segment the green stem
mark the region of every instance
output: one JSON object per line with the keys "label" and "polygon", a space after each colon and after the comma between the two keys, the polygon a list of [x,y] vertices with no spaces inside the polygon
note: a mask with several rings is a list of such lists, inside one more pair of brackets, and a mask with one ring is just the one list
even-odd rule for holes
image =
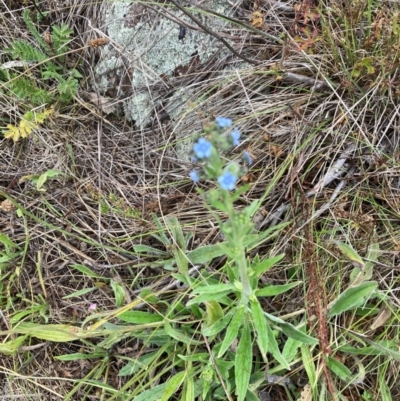
{"label": "green stem", "polygon": [[247,305],[249,297],[252,293],[252,289],[248,275],[246,255],[244,246],[243,241],[242,227],[236,223],[235,218],[235,212],[233,204],[228,192],[224,192],[224,202],[227,207],[228,211],[228,215],[230,220],[232,223],[233,236],[232,234],[233,243],[232,245],[235,249],[235,253],[237,256],[235,261],[237,265],[239,274],[240,281],[242,285],[242,289],[243,303]]}

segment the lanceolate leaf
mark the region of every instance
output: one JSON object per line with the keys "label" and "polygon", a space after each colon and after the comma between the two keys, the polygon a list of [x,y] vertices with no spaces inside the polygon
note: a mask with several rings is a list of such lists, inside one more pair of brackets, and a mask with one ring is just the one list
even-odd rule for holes
{"label": "lanceolate leaf", "polygon": [[348,259],[352,261],[355,266],[362,268],[364,267],[364,263],[362,259],[352,247],[351,245],[348,245],[344,243],[334,240],[333,242],[337,245],[340,250]]}
{"label": "lanceolate leaf", "polygon": [[308,335],[291,324],[281,319],[280,318],[264,312],[264,313],[268,320],[272,321],[274,323],[279,326],[286,335],[291,338],[305,344],[315,345],[319,343],[318,340]]}
{"label": "lanceolate leaf", "polygon": [[183,344],[199,345],[203,343],[194,339],[188,336],[182,332],[177,330],[173,329],[169,323],[165,322],[165,331],[168,335],[176,340],[185,343]]}
{"label": "lanceolate leaf", "polygon": [[228,348],[232,343],[234,341],[238,334],[239,329],[242,323],[244,312],[244,308],[242,305],[237,311],[235,315],[231,321],[229,325],[222,344],[218,354],[218,358],[221,358]]}
{"label": "lanceolate leaf", "polygon": [[187,371],[182,371],[170,378],[168,381],[161,398],[160,401],[167,401],[172,397],[170,396],[174,395],[177,390],[181,385],[185,377],[188,373]]}
{"label": "lanceolate leaf", "polygon": [[272,330],[269,324],[267,324],[266,327],[266,331],[268,339],[268,350],[272,355],[285,369],[290,370],[290,367],[286,360],[283,357],[279,349],[278,344],[275,338]]}
{"label": "lanceolate leaf", "polygon": [[143,324],[155,322],[159,322],[163,320],[163,318],[161,315],[154,313],[150,313],[142,311],[127,311],[118,315],[118,318],[123,321],[133,324]]}
{"label": "lanceolate leaf", "polygon": [[346,382],[348,382],[351,378],[351,371],[343,364],[339,361],[334,358],[327,356],[327,359],[326,359],[328,367],[342,380]]}
{"label": "lanceolate leaf", "polygon": [[167,383],[162,383],[162,384],[152,387],[149,389],[141,393],[132,400],[133,401],[158,401],[162,395],[167,385]]}
{"label": "lanceolate leaf", "polygon": [[257,335],[257,342],[261,352],[263,358],[265,358],[267,353],[268,344],[267,329],[267,322],[264,313],[260,304],[257,299],[251,301],[251,308],[253,320]]}
{"label": "lanceolate leaf", "polygon": [[260,297],[271,296],[275,296],[286,292],[302,283],[301,281],[295,281],[297,282],[280,285],[270,285],[260,289],[256,290],[256,296]]}
{"label": "lanceolate leaf", "polygon": [[267,271],[282,259],[282,258],[286,255],[282,254],[277,256],[266,259],[254,266],[253,269],[256,275],[259,276]]}
{"label": "lanceolate leaf", "polygon": [[331,306],[328,315],[330,317],[335,316],[345,311],[352,309],[360,304],[366,298],[371,295],[373,291],[377,288],[377,282],[364,282],[359,285],[355,287],[351,287],[345,290],[339,297]]}
{"label": "lanceolate leaf", "polygon": [[237,401],[244,401],[246,395],[250,380],[252,364],[252,346],[249,325],[244,325],[242,335],[240,340],[235,359],[235,378]]}

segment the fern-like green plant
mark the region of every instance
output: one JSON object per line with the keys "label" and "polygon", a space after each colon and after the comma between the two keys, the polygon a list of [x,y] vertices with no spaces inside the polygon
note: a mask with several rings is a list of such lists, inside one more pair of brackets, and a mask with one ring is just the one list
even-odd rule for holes
{"label": "fern-like green plant", "polygon": [[36,28],[31,18],[29,9],[25,9],[23,13],[23,19],[29,31],[36,40],[40,47],[46,51],[47,49],[46,53],[50,54],[50,50],[51,50],[48,44],[44,41],[42,37]]}
{"label": "fern-like green plant", "polygon": [[63,23],[60,27],[56,26],[53,26],[52,31],[53,49],[57,56],[60,56],[68,50],[68,45],[71,40],[71,36],[73,32],[67,25]]}
{"label": "fern-like green plant", "polygon": [[9,53],[14,60],[18,59],[22,61],[29,62],[44,62],[49,57],[39,49],[34,47],[30,44],[24,41],[17,40],[10,43],[10,48],[5,49],[5,53]]}
{"label": "fern-like green plant", "polygon": [[[23,101],[19,103],[20,107],[26,109],[22,112],[24,116],[17,127],[11,124],[7,125],[8,130],[4,132],[4,137],[16,140],[27,137],[37,127],[37,123],[43,123],[42,118],[43,113],[35,113],[31,115],[29,109],[33,109],[39,106],[48,106],[57,102],[65,104],[71,102],[78,91],[79,85],[78,79],[83,77],[76,69],[69,70],[65,69],[65,56],[69,50],[68,46],[71,41],[72,30],[64,23],[59,26],[53,26],[51,35],[48,35],[45,41],[34,24],[29,10],[24,10],[23,19],[30,33],[36,41],[36,47],[29,42],[22,40],[12,41],[4,51],[11,59],[29,63],[29,70],[22,74],[10,72],[6,69],[0,69],[0,92]],[[52,86],[56,83],[57,90],[48,90],[43,81],[49,81]],[[32,62],[38,64],[32,66]]]}

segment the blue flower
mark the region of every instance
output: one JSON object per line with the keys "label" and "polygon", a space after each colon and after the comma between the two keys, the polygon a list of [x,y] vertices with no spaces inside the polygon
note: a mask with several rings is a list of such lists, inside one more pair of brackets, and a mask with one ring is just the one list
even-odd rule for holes
{"label": "blue flower", "polygon": [[199,138],[199,139],[195,145],[194,144],[193,150],[197,158],[201,159],[210,157],[212,152],[212,144],[207,140],[203,138]]}
{"label": "blue flower", "polygon": [[251,156],[250,155],[246,150],[243,155],[244,160],[250,165],[251,165],[253,161],[252,160]]}
{"label": "blue flower", "polygon": [[222,117],[224,116],[219,116],[217,117],[216,118],[216,122],[220,128],[224,128],[229,127],[232,125],[232,120],[230,118]]}
{"label": "blue flower", "polygon": [[189,175],[192,180],[196,183],[200,181],[200,177],[199,173],[195,170],[192,170]]}
{"label": "blue flower", "polygon": [[219,177],[218,178],[218,184],[219,182],[221,188],[225,190],[233,190],[235,187],[237,179],[237,176],[228,171]]}
{"label": "blue flower", "polygon": [[238,146],[240,143],[239,138],[240,140],[241,134],[237,128],[235,128],[230,134],[233,141],[233,145],[236,146]]}

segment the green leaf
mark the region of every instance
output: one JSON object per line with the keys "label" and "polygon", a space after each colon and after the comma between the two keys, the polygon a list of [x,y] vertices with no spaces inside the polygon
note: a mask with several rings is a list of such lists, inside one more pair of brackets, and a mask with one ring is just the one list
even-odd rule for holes
{"label": "green leaf", "polygon": [[7,234],[0,233],[0,241],[6,248],[7,249],[12,249],[14,248],[21,249],[18,245],[9,238]]}
{"label": "green leaf", "polygon": [[380,254],[379,249],[379,243],[374,243],[369,246],[367,256],[368,262],[366,262],[364,268],[355,267],[353,271],[351,272],[350,277],[350,282],[353,287],[363,282],[371,279],[373,273],[373,269],[374,265],[378,258]]}
{"label": "green leaf", "polygon": [[302,361],[302,365],[304,368],[306,372],[312,389],[316,389],[315,388],[317,384],[317,375],[313,358],[311,354],[311,352],[308,346],[302,344],[301,349]]}
{"label": "green leaf", "polygon": [[150,389],[140,393],[139,395],[135,397],[132,401],[159,401],[168,383],[164,383],[159,385],[150,388]]}
{"label": "green leaf", "polygon": [[286,341],[282,351],[282,355],[288,363],[292,362],[296,356],[297,356],[299,347],[302,345],[302,342],[296,340],[290,337],[286,340]]}
{"label": "green leaf", "polygon": [[167,226],[173,239],[172,250],[178,269],[180,273],[186,275],[188,271],[188,258],[186,255],[186,244],[183,233],[182,228],[178,220],[174,215],[165,219],[166,226]]}
{"label": "green leaf", "polygon": [[185,380],[183,392],[182,394],[181,401],[195,401],[195,387],[194,383],[193,378],[194,377],[190,376]]}
{"label": "green leaf", "polygon": [[336,374],[340,379],[346,382],[348,382],[351,378],[352,374],[350,370],[343,364],[334,358],[327,356],[327,359],[326,359],[328,367],[330,368],[332,372]]}
{"label": "green leaf", "polygon": [[129,376],[134,374],[143,369],[147,369],[148,367],[159,354],[159,351],[155,351],[141,356],[131,361],[121,368],[118,374],[119,377]]}
{"label": "green leaf", "polygon": [[45,172],[38,177],[36,184],[37,189],[40,190],[41,188],[47,180],[48,178],[52,178],[57,176],[60,175],[66,175],[62,172],[57,170],[53,170],[51,169]]}
{"label": "green leaf", "polygon": [[252,268],[254,272],[257,276],[258,277],[260,276],[267,271],[277,263],[284,258],[285,254],[281,254],[274,257],[269,258],[262,261],[256,265],[252,267]]}
{"label": "green leaf", "polygon": [[11,323],[14,324],[18,322],[24,317],[28,315],[39,313],[42,310],[47,308],[42,305],[34,305],[13,315],[10,320]]}
{"label": "green leaf", "polygon": [[[397,360],[400,361],[400,352],[396,351],[398,350],[398,345],[394,351],[385,345],[387,344],[383,341],[380,342],[376,341],[372,341],[369,339],[365,337],[359,336],[362,340],[369,344],[371,347],[380,352],[380,355],[385,355],[392,358]],[[353,332],[352,334],[358,336],[357,334]],[[391,343],[390,341],[389,344]]]}
{"label": "green leaf", "polygon": [[337,240],[333,240],[333,241],[338,247],[342,253],[358,267],[363,268],[364,266],[364,262],[360,256],[358,254],[353,248],[352,246],[338,241]]}
{"label": "green leaf", "polygon": [[282,223],[278,225],[271,227],[266,230],[256,234],[247,236],[244,241],[244,245],[249,249],[247,250],[251,250],[259,246],[265,242],[271,239],[279,234],[284,228],[290,224],[290,222],[285,222],[287,223]]}
{"label": "green leaf", "polygon": [[226,351],[232,343],[237,337],[239,329],[242,323],[244,312],[244,307],[242,306],[240,307],[239,307],[231,321],[229,325],[220,349],[218,353],[218,358],[221,358]]}
{"label": "green leaf", "polygon": [[187,302],[187,306],[191,306],[191,305],[200,303],[204,302],[208,302],[214,300],[219,300],[227,295],[233,291],[229,290],[227,291],[218,293],[210,294],[204,294],[200,295],[193,299]]}
{"label": "green leaf", "polygon": [[12,355],[18,351],[18,350],[22,345],[27,337],[27,334],[23,336],[17,337],[16,339],[9,341],[0,344],[0,353],[6,355]]}
{"label": "green leaf", "polygon": [[159,236],[154,235],[154,237],[160,240],[165,246],[169,246],[170,245],[170,241],[168,237],[166,236],[165,232],[165,228],[157,216],[158,215],[152,214],[152,218],[158,229],[158,232]]}
{"label": "green leaf", "polygon": [[157,314],[140,311],[127,311],[122,313],[117,317],[121,320],[128,323],[135,324],[143,324],[163,321],[163,317],[161,315]]}
{"label": "green leaf", "polygon": [[174,395],[183,382],[188,372],[185,370],[178,373],[168,380],[160,401],[167,401],[172,397],[170,396]]}
{"label": "green leaf", "polygon": [[185,334],[180,331],[173,329],[169,323],[167,322],[166,321],[164,325],[165,331],[168,335],[176,340],[185,344],[192,345],[199,345],[203,344],[203,342],[195,340],[194,338],[189,337]]}
{"label": "green leaf", "polygon": [[278,325],[287,336],[306,344],[316,345],[320,342],[318,340],[308,335],[291,324],[276,316],[264,312],[267,319]]}
{"label": "green leaf", "polygon": [[125,290],[123,286],[119,283],[111,279],[110,284],[113,290],[115,299],[116,306],[120,307],[124,304],[125,298]]}
{"label": "green leaf", "polygon": [[187,256],[190,262],[195,265],[200,264],[205,264],[209,262],[215,258],[224,255],[224,253],[219,244],[214,245],[206,245],[195,249],[189,252]]}
{"label": "green leaf", "polygon": [[355,287],[351,287],[347,289],[338,297],[329,308],[328,317],[332,317],[337,315],[343,312],[354,308],[360,305],[360,303],[363,303],[365,299],[371,295],[373,291],[377,288],[377,282],[364,282],[359,285]]}
{"label": "green leaf", "polygon": [[205,327],[209,327],[215,324],[217,321],[221,320],[224,315],[223,311],[219,303],[215,301],[210,301],[205,303],[206,305],[206,314]]}
{"label": "green leaf", "polygon": [[281,285],[272,285],[259,289],[257,289],[255,293],[257,297],[275,296],[286,292],[302,283],[302,281],[295,281],[297,282]]}
{"label": "green leaf", "polygon": [[230,313],[216,321],[214,324],[204,328],[202,332],[204,336],[213,336],[217,334],[223,330],[228,324],[230,321],[232,317],[232,313]]}
{"label": "green leaf", "polygon": [[70,264],[72,265],[68,265],[71,267],[88,276],[88,277],[99,278],[104,278],[91,270],[91,269],[84,265],[78,264]]}
{"label": "green leaf", "polygon": [[252,346],[249,325],[244,325],[242,335],[238,346],[235,358],[235,378],[237,401],[244,401],[246,395],[250,380],[252,365]]}
{"label": "green leaf", "polygon": [[257,334],[257,342],[261,352],[263,360],[264,358],[265,360],[268,349],[267,323],[264,313],[260,304],[257,299],[250,301],[253,320],[254,324]]}
{"label": "green leaf", "polygon": [[193,293],[198,294],[204,294],[217,293],[229,291],[235,291],[235,286],[231,284],[214,284],[216,285],[212,285],[204,286],[204,285],[196,287],[197,288],[193,289]]}
{"label": "green leaf", "polygon": [[388,355],[392,352],[396,352],[398,348],[397,344],[394,342],[389,340],[385,340],[381,342],[375,342],[374,346],[362,347],[356,347],[348,345],[348,344],[340,346],[338,349],[341,352],[357,355]]}
{"label": "green leaf", "polygon": [[283,357],[279,350],[278,344],[271,328],[269,324],[267,324],[266,327],[267,340],[268,348],[268,352],[270,352],[277,362],[278,361],[285,369],[290,370],[290,367],[288,363]]}
{"label": "green leaf", "polygon": [[132,246],[135,253],[141,254],[152,255],[157,255],[166,257],[169,256],[169,253],[146,245],[137,244]]}

